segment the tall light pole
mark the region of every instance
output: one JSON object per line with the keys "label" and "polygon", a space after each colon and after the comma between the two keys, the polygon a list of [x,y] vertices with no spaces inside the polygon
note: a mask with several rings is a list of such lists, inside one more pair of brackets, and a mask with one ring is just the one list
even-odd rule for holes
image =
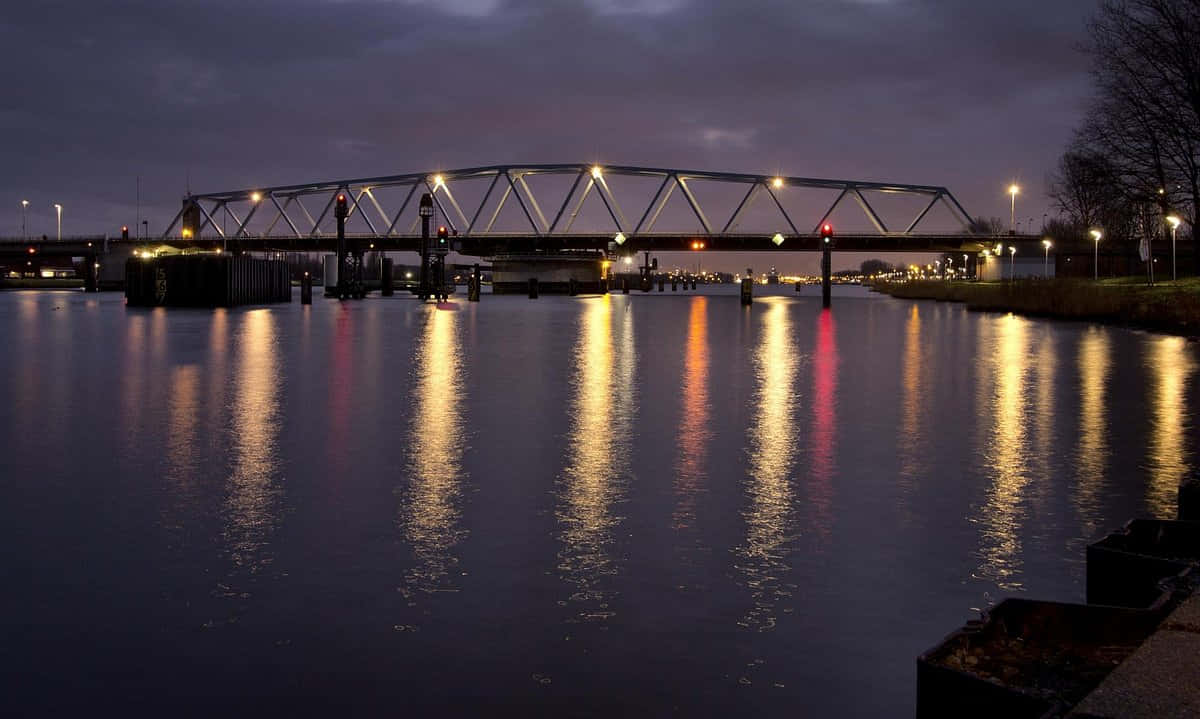
{"label": "tall light pole", "polygon": [[1181,219],[1175,215],[1169,215],[1166,219],[1171,226],[1172,246],[1172,279],[1174,282],[1177,278],[1176,269],[1176,232],[1178,227],[1181,223]]}
{"label": "tall light pole", "polygon": [[1016,247],[1009,245],[1010,259],[1010,283],[1015,279],[1015,275],[1014,271],[1015,267],[1015,259]]}
{"label": "tall light pole", "polygon": [[1093,229],[1089,232],[1093,238],[1095,243],[1094,264],[1094,280],[1098,280],[1098,244],[1102,237],[1102,232],[1098,229]]}
{"label": "tall light pole", "polygon": [[1043,239],[1044,253],[1044,267],[1043,274],[1044,278],[1049,279],[1048,270],[1048,252],[1052,244],[1049,239]]}
{"label": "tall light pole", "polygon": [[968,264],[968,255],[964,253],[963,258],[963,265],[964,279],[969,281]]}
{"label": "tall light pole", "polygon": [[21,200],[22,214],[22,231],[23,241],[28,241],[28,235],[26,221],[26,209],[29,204],[29,200]]}
{"label": "tall light pole", "polygon": [[1015,183],[1010,186],[1009,191],[1011,197],[1010,220],[1010,234],[1015,234],[1015,199],[1020,189]]}
{"label": "tall light pole", "polygon": [[57,238],[60,243],[62,240],[61,226],[62,214],[62,205],[56,203],[54,206],[56,210],[57,216]]}

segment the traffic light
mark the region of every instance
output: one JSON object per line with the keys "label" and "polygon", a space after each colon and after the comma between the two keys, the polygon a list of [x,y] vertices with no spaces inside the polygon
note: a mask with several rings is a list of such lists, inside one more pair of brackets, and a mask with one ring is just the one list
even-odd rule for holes
{"label": "traffic light", "polygon": [[827,222],[822,225],[820,234],[821,236],[823,245],[832,245],[832,242],[834,234],[832,225]]}
{"label": "traffic light", "polygon": [[437,234],[436,251],[440,254],[445,254],[449,251],[448,232],[447,227],[443,225],[438,227]]}
{"label": "traffic light", "polygon": [[128,226],[121,226],[121,239],[124,241],[128,241],[129,237],[129,231]]}
{"label": "traffic light", "polygon": [[345,193],[338,193],[336,200],[335,213],[336,217],[344,219],[348,216],[347,199]]}

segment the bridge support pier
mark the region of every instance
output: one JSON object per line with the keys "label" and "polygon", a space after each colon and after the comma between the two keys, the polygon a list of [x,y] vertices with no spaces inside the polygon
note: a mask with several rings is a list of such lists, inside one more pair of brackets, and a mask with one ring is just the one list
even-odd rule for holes
{"label": "bridge support pier", "polygon": [[389,297],[394,295],[393,269],[394,265],[394,261],[390,258],[384,257],[381,263],[381,295]]}
{"label": "bridge support pier", "polygon": [[831,304],[831,248],[828,242],[823,245],[821,267],[822,265],[822,304],[823,308],[829,308]]}
{"label": "bridge support pier", "polygon": [[752,304],[752,294],[753,276],[752,271],[749,267],[747,270],[747,276],[741,280],[741,288],[740,301],[742,306],[748,306]]}
{"label": "bridge support pier", "polygon": [[312,304],[312,277],[306,270],[301,277],[301,304],[310,305]]}
{"label": "bridge support pier", "polygon": [[98,259],[96,255],[89,255],[84,257],[84,292],[99,292],[98,277]]}

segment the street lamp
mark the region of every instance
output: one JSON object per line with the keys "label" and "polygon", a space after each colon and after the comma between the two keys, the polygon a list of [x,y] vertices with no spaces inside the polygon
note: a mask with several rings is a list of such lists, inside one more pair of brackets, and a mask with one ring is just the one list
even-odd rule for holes
{"label": "street lamp", "polygon": [[62,205],[56,203],[54,206],[56,210],[57,216],[57,229],[58,241],[61,242],[62,238],[61,228],[62,210]]}
{"label": "street lamp", "polygon": [[1014,272],[1015,258],[1016,247],[1009,245],[1010,259],[1010,283],[1014,280],[1015,276]]}
{"label": "street lamp", "polygon": [[1048,239],[1043,239],[1044,253],[1044,278],[1049,278],[1048,271],[1048,252],[1051,246],[1052,246],[1052,242]]}
{"label": "street lamp", "polygon": [[963,268],[964,278],[969,280],[968,271],[968,255],[964,253],[963,258]]}
{"label": "street lamp", "polygon": [[27,242],[28,241],[28,237],[26,221],[26,209],[29,204],[29,200],[21,200],[22,212],[22,230],[23,240]]}
{"label": "street lamp", "polygon": [[1010,186],[1009,191],[1011,198],[1010,221],[1010,234],[1015,234],[1015,198],[1019,192],[1019,188],[1015,183]]}
{"label": "street lamp", "polygon": [[1172,280],[1177,280],[1176,271],[1176,232],[1178,227],[1181,223],[1181,219],[1175,215],[1168,215],[1165,220],[1171,225],[1172,241]]}
{"label": "street lamp", "polygon": [[1089,232],[1093,238],[1095,243],[1094,264],[1094,280],[1098,280],[1098,244],[1102,237],[1102,232],[1098,229],[1093,229]]}

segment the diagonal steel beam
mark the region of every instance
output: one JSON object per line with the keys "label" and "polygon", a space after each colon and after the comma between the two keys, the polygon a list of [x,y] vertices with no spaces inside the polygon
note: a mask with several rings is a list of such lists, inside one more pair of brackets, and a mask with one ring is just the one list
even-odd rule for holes
{"label": "diagonal steel beam", "polygon": [[573,210],[563,231],[565,233],[569,233],[589,193],[595,185],[595,178],[590,178]]}
{"label": "diagonal steel beam", "polygon": [[345,191],[348,192],[348,188],[339,186],[333,190],[324,208],[314,224],[314,235],[316,232],[320,222],[322,222],[333,206],[337,196],[341,192]]}
{"label": "diagonal steel beam", "polygon": [[814,228],[812,233],[815,234],[819,233],[822,225],[829,220],[830,217],[844,197],[848,194],[848,189],[843,189],[826,212],[823,215]]}
{"label": "diagonal steel beam", "polygon": [[765,189],[774,202],[774,203],[781,213],[793,233],[798,235],[800,234],[794,223],[774,192],[771,187],[764,184]]}
{"label": "diagonal steel beam", "polygon": [[415,182],[413,182],[398,211],[392,220],[387,229],[385,236],[391,236],[396,226],[412,198],[419,184]]}
{"label": "diagonal steel beam", "polygon": [[911,233],[937,203],[941,198],[941,193],[936,193],[925,207],[908,226],[905,231],[906,234]]}
{"label": "diagonal steel beam", "polygon": [[[212,225],[213,229],[217,232],[219,237],[225,240],[225,234],[222,228],[217,224],[208,211],[204,208],[202,203],[198,200],[194,203],[205,217],[207,223]],[[202,223],[201,227],[197,229],[196,233],[198,237],[205,224]],[[226,203],[223,202],[218,204],[223,207]],[[217,208],[214,205],[214,210]]]}
{"label": "diagonal steel beam", "polygon": [[875,227],[880,234],[887,234],[888,230],[881,217],[878,215],[862,193],[858,188],[853,188],[853,193],[856,200]]}
{"label": "diagonal steel beam", "polygon": [[722,234],[727,233],[739,223],[742,212],[749,209],[758,195],[765,183],[755,183],[750,186],[745,195],[727,222],[722,229]]}
{"label": "diagonal steel beam", "polygon": [[687,186],[684,177],[676,174],[677,183],[692,209],[696,215],[705,231],[709,235],[713,234],[711,226],[700,207],[699,204]]}
{"label": "diagonal steel beam", "polygon": [[[267,195],[278,210],[280,215],[291,229],[297,238],[301,238],[302,235],[291,219],[286,213],[286,207],[291,203],[293,198],[289,197],[284,205],[280,206],[276,198],[272,192]],[[271,228],[273,228],[279,218],[272,221],[271,226],[267,229],[266,234],[270,234]]]}
{"label": "diagonal steel beam", "polygon": [[319,236],[321,233],[319,228],[315,228],[316,224],[311,215],[302,201],[300,195],[295,195],[294,198],[296,203],[301,209],[309,223],[315,227],[313,231],[308,234],[311,236]]}
{"label": "diagonal steel beam", "polygon": [[[448,182],[444,180],[440,186],[452,206],[458,215],[463,228],[468,227],[468,221],[450,190]],[[438,188],[436,184],[434,190],[435,197]],[[453,223],[450,224],[453,228]]]}
{"label": "diagonal steel beam", "polygon": [[582,170],[576,174],[575,179],[570,189],[566,195],[555,217],[548,230],[548,234],[552,234],[556,228],[572,197],[577,190],[578,186],[585,174]]}
{"label": "diagonal steel beam", "polygon": [[653,213],[646,228],[647,233],[652,232],[655,225],[675,189],[678,185],[678,181],[675,175],[671,174],[667,178],[670,182],[665,194],[663,194],[658,206]]}
{"label": "diagonal steel beam", "polygon": [[474,229],[484,208],[492,193],[500,177],[498,172],[493,177],[491,182],[469,224],[466,229],[465,235],[470,235]]}
{"label": "diagonal steel beam", "polygon": [[605,176],[602,173],[597,179],[598,192],[604,200],[617,227],[618,233],[628,229],[628,224],[615,198],[607,184]]}
{"label": "diagonal steel beam", "polygon": [[648,204],[639,221],[633,230],[633,234],[637,234],[645,223],[654,206],[671,180],[671,175],[667,174],[663,179],[655,193]]}
{"label": "diagonal steel beam", "polygon": [[516,191],[516,188],[512,178],[507,169],[504,173],[504,175],[508,182],[509,186],[513,189],[513,193],[516,198],[530,225],[536,235],[541,234],[533,218],[521,197],[520,193]]}
{"label": "diagonal steel beam", "polygon": [[530,204],[537,216],[543,229],[548,232],[549,230],[549,225],[535,197],[525,180],[525,173],[518,173],[516,179],[517,182],[524,191],[530,202]]}
{"label": "diagonal steel beam", "polygon": [[388,218],[387,214],[383,209],[375,197],[369,186],[365,190],[367,196],[376,210],[380,218],[382,223],[388,223]]}

